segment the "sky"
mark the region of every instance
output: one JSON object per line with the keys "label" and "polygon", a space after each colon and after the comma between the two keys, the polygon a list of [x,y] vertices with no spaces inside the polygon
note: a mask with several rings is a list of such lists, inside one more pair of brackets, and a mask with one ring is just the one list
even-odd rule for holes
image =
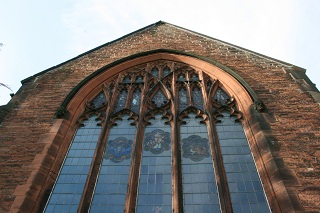
{"label": "sky", "polygon": [[[310,79],[320,88],[320,41],[320,0],[207,0],[188,1],[184,0],[163,0],[159,1],[139,0],[58,0],[51,1],[34,0],[0,0],[0,43],[4,44],[0,47],[0,83],[8,85],[15,94],[20,87],[22,80],[51,67],[66,61],[80,54],[132,32],[161,20],[253,51],[306,69]],[[10,90],[5,87],[0,87],[0,105],[6,104],[10,99]]]}

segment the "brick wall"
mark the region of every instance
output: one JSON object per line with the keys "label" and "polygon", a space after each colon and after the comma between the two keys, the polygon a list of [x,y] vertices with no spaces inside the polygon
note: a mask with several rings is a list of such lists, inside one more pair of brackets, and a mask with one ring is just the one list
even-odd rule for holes
{"label": "brick wall", "polygon": [[[11,209],[25,211],[32,209],[41,187],[35,189],[33,184],[35,171],[42,166],[34,167],[38,156],[43,154],[50,144],[46,144],[46,137],[55,137],[56,132],[52,128],[58,121],[54,115],[56,110],[74,87],[85,78],[100,68],[117,60],[135,54],[156,49],[171,49],[207,58],[230,68],[246,81],[264,103],[269,111],[262,114],[269,123],[270,129],[265,131],[271,139],[270,148],[280,174],[279,181],[284,183],[296,209],[307,212],[319,211],[320,201],[320,114],[319,105],[311,95],[303,90],[301,83],[291,77],[290,72],[303,72],[298,68],[222,42],[167,24],[159,23],[102,46],[92,51],[24,81],[23,85],[10,102],[11,107],[10,112],[5,118],[0,128],[0,212],[7,212]],[[26,187],[27,194],[19,194],[21,186]],[[53,161],[49,161],[45,168],[49,170]]]}

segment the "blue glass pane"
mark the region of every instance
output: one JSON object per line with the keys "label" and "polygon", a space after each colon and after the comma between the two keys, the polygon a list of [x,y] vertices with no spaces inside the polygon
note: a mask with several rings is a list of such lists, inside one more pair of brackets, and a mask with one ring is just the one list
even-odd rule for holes
{"label": "blue glass pane", "polygon": [[199,79],[199,78],[198,74],[194,73],[191,73],[190,76],[190,80],[193,81],[198,81]]}
{"label": "blue glass pane", "polygon": [[223,105],[227,104],[227,102],[228,102],[230,98],[227,94],[226,92],[225,92],[219,87],[216,91],[214,95],[213,99],[220,104]]}
{"label": "blue glass pane", "polygon": [[166,96],[165,96],[161,90],[158,90],[156,94],[154,96],[152,100],[155,104],[158,108],[159,107],[165,104],[167,100]]}
{"label": "blue glass pane", "polygon": [[137,209],[136,212],[171,212],[172,195],[171,178],[172,177],[171,170],[171,130],[170,126],[164,124],[164,120],[161,120],[161,116],[156,116],[155,121],[145,129],[145,133],[143,145],[143,150],[140,174]]}
{"label": "blue glass pane", "polygon": [[130,109],[134,112],[138,114],[139,114],[140,106],[141,95],[141,91],[138,89],[136,89],[133,94],[132,97],[132,99]]}
{"label": "blue glass pane", "polygon": [[130,125],[130,121],[127,120],[129,116],[124,116],[122,122],[119,122],[117,126],[112,127],[110,131],[103,160],[100,169],[90,209],[90,212],[123,212],[126,196],[128,180],[132,155],[134,137],[135,133],[136,127]]}
{"label": "blue glass pane", "polygon": [[127,98],[127,91],[123,90],[122,90],[119,96],[115,111],[116,111],[116,112],[121,110],[125,108],[125,106]]}
{"label": "blue glass pane", "polygon": [[106,98],[103,92],[100,93],[95,97],[91,103],[92,104],[94,108],[98,108],[100,107],[107,102],[106,99]]}
{"label": "blue glass pane", "polygon": [[135,82],[138,83],[142,83],[143,81],[143,76],[137,76]]}
{"label": "blue glass pane", "polygon": [[201,212],[205,213],[210,212],[220,212],[220,207],[216,182],[213,163],[208,139],[207,126],[198,122],[197,122],[194,114],[189,114],[190,118],[187,122],[187,124],[180,127],[181,132],[180,132],[182,156],[183,197],[184,208],[185,212]]}
{"label": "blue glass pane", "polygon": [[131,80],[129,76],[127,76],[123,79],[122,83],[131,83]]}
{"label": "blue glass pane", "polygon": [[70,147],[67,155],[56,182],[46,208],[44,212],[76,212],[81,198],[91,163],[98,140],[99,135],[101,130],[101,126],[97,126],[96,117],[95,115],[88,120],[84,122],[84,126],[79,128],[75,135]]}
{"label": "blue glass pane", "polygon": [[185,75],[181,73],[181,74],[178,75],[178,81],[179,81],[183,82],[187,80],[186,79]]}
{"label": "blue glass pane", "polygon": [[163,77],[164,77],[169,74],[170,74],[171,70],[170,72],[170,68],[166,67],[165,68],[163,71]]}
{"label": "blue glass pane", "polygon": [[203,110],[203,98],[202,93],[200,89],[201,88],[195,87],[192,92],[192,95],[194,106],[199,109]]}
{"label": "blue glass pane", "polygon": [[189,99],[187,92],[185,88],[181,88],[179,91],[178,95],[179,95],[178,99],[179,103],[179,112],[180,112],[187,108],[188,107]]}
{"label": "blue glass pane", "polygon": [[151,70],[151,74],[156,77],[158,78],[159,76],[159,70],[155,67]]}
{"label": "blue glass pane", "polygon": [[231,118],[229,114],[223,113],[224,117],[222,122],[217,124],[217,131],[221,150],[223,157],[223,161],[226,173],[232,204],[234,212],[270,212],[268,205],[257,170],[245,135],[241,124],[234,122],[234,118]]}

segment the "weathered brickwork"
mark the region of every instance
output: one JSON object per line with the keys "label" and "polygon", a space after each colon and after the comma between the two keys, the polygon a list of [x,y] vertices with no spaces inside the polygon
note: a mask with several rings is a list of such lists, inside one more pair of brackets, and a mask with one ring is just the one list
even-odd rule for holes
{"label": "weathered brickwork", "polygon": [[[12,110],[5,118],[0,127],[0,212],[18,211],[18,207],[23,212],[34,208],[41,186],[32,184],[36,181],[43,181],[53,162],[53,158],[46,158],[38,168],[34,166],[37,158],[42,155],[49,146],[46,142],[46,138],[55,137],[56,131],[52,128],[57,121],[54,115],[57,109],[74,87],[89,75],[101,68],[113,62],[129,56],[143,52],[159,49],[168,49],[196,55],[219,63],[229,68],[238,74],[254,91],[267,108],[266,112],[261,113],[268,125],[263,131],[270,139],[269,146],[280,175],[279,179],[286,187],[292,202],[296,211],[307,212],[320,212],[320,106],[311,95],[302,89],[301,83],[297,82],[289,73],[293,70],[300,72],[300,68],[221,42],[217,40],[170,25],[158,23],[100,47],[81,56],[60,65],[41,74],[26,80],[18,92],[11,100]],[[19,194],[21,187],[27,187],[26,200],[17,200],[19,196],[23,199],[23,195]],[[55,150],[47,150],[52,157],[57,155],[59,148]],[[42,165],[43,177],[35,174]],[[41,178],[35,180],[31,178]]]}

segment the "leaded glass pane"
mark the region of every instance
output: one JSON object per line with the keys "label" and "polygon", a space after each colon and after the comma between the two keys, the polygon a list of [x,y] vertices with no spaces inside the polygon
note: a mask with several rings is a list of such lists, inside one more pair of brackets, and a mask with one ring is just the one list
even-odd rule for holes
{"label": "leaded glass pane", "polygon": [[218,88],[215,93],[214,96],[215,97],[213,99],[217,102],[222,105],[226,105],[227,103],[230,99],[230,97],[220,88]]}
{"label": "leaded glass pane", "polygon": [[116,107],[116,109],[114,110],[119,111],[125,108],[126,101],[127,97],[127,92],[126,90],[122,90],[119,96],[118,101]]}
{"label": "leaded glass pane", "polygon": [[107,102],[106,99],[106,98],[103,92],[100,93],[95,97],[91,103],[94,108],[98,108],[102,106]]}
{"label": "leaded glass pane", "polygon": [[141,95],[141,91],[138,89],[136,89],[133,94],[132,97],[132,99],[130,109],[134,112],[138,114],[140,109],[140,103]]}
{"label": "leaded glass pane", "polygon": [[138,83],[142,83],[143,81],[143,76],[137,76],[135,82]]}
{"label": "leaded glass pane", "polygon": [[169,74],[170,74],[170,68],[166,67],[165,68],[163,71],[163,77],[164,77]]}
{"label": "leaded glass pane", "polygon": [[197,121],[194,114],[189,114],[190,118],[186,124],[181,126],[180,139],[181,137],[182,162],[183,196],[184,212],[201,212],[205,213],[210,212],[220,212],[220,207],[218,194],[211,152],[208,137],[207,126]]}
{"label": "leaded glass pane", "polygon": [[185,75],[181,73],[181,74],[178,75],[178,81],[186,81],[186,79]]}
{"label": "leaded glass pane", "polygon": [[171,179],[172,175],[171,154],[171,129],[169,125],[165,125],[164,120],[162,120],[160,115],[158,115],[150,127],[149,125],[145,130],[143,145],[143,150],[140,174],[140,178],[138,192],[138,200],[136,212],[172,212],[172,186]]}
{"label": "leaded glass pane", "polygon": [[201,92],[200,88],[196,87],[192,90],[193,102],[195,107],[200,109],[203,110],[203,101],[202,90]]}
{"label": "leaded glass pane", "polygon": [[86,181],[94,152],[96,148],[101,129],[101,127],[97,125],[96,116],[91,116],[88,121],[84,121],[84,126],[80,127],[77,131],[70,146],[68,153],[65,159],[57,180],[54,187],[44,212],[55,212],[53,213],[62,212],[76,212],[79,205]]}
{"label": "leaded glass pane", "polygon": [[240,212],[244,213],[251,212],[258,212],[262,213],[270,212],[258,173],[243,129],[241,124],[234,122],[234,118],[231,118],[229,114],[224,113],[223,121],[217,124],[217,131],[225,169],[230,193],[232,205],[234,212]]}
{"label": "leaded glass pane", "polygon": [[158,68],[154,67],[151,71],[151,74],[156,77],[158,78],[159,76],[159,72]]}
{"label": "leaded glass pane", "polygon": [[191,73],[190,76],[190,80],[193,81],[198,81],[199,79],[199,78],[198,74],[194,73]]}
{"label": "leaded glass pane", "polygon": [[134,137],[136,129],[135,126],[130,125],[130,121],[127,120],[129,116],[124,116],[122,122],[118,122],[118,125],[111,128],[109,136],[104,154],[102,163],[95,188],[94,194],[90,209],[90,212],[123,212],[127,189],[128,179],[130,168],[133,146]]}
{"label": "leaded glass pane", "polygon": [[178,99],[179,103],[179,112],[180,112],[187,108],[188,107],[189,99],[187,92],[185,88],[181,88],[179,91],[178,95],[179,95]]}
{"label": "leaded glass pane", "polygon": [[159,107],[165,104],[167,100],[166,96],[165,96],[161,90],[158,90],[156,94],[154,95],[153,99],[152,99],[156,106]]}
{"label": "leaded glass pane", "polygon": [[131,83],[131,78],[129,76],[125,76],[125,77],[122,82],[123,83]]}

